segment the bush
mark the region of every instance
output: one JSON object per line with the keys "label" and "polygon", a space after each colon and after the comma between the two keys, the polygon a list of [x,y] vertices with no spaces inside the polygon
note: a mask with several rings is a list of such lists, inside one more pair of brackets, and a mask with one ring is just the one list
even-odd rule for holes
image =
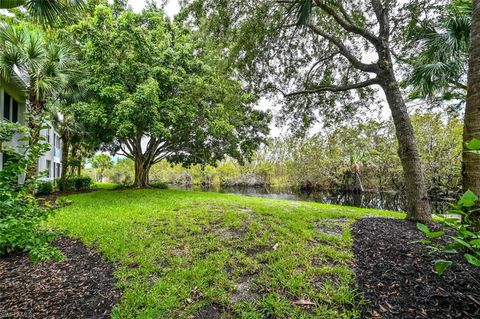
{"label": "bush", "polygon": [[54,192],[54,187],[52,182],[45,181],[43,182],[39,182],[39,184],[37,186],[37,190],[36,194],[39,195],[49,195]]}
{"label": "bush", "polygon": [[166,182],[156,181],[158,182],[154,182],[150,184],[151,187],[159,189],[168,189],[168,184]]}
{"label": "bush", "polygon": [[81,191],[90,190],[93,184],[93,180],[90,177],[86,176],[69,176],[63,179],[57,179],[57,184],[60,191],[63,192]]}
{"label": "bush", "polygon": [[56,180],[59,191],[64,192],[68,192],[75,191],[75,182],[73,178],[71,177],[67,177],[64,179],[59,178]]}
{"label": "bush", "polygon": [[27,133],[26,128],[0,120],[0,150],[8,155],[8,159],[0,173],[0,255],[16,251],[28,252],[33,262],[37,262],[48,259],[59,259],[63,256],[58,249],[49,245],[54,236],[51,232],[40,228],[41,222],[47,218],[51,211],[38,205],[37,201],[31,194],[34,189],[50,190],[54,187],[39,184],[36,177],[26,179],[22,185],[18,181],[18,176],[25,174],[28,165],[35,165],[40,155],[49,149],[48,143],[38,143],[29,147],[26,136],[20,140],[24,142],[21,152],[7,146],[2,146],[6,142],[10,141],[15,133]]}
{"label": "bush", "polygon": [[78,176],[74,178],[74,181],[75,189],[78,191],[90,190],[93,184],[93,180],[90,177],[86,176]]}

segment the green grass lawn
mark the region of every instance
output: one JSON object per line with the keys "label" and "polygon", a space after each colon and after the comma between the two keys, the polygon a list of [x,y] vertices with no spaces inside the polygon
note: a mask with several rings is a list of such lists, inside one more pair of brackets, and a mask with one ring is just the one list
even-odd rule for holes
{"label": "green grass lawn", "polygon": [[69,196],[73,204],[58,211],[48,224],[99,249],[107,259],[116,263],[119,283],[124,290],[123,299],[113,311],[112,318],[213,318],[222,311],[224,318],[353,318],[358,315],[360,306],[352,272],[349,267],[352,261],[350,226],[356,219],[367,216],[404,217],[398,213],[294,201],[277,200],[212,193],[152,189],[145,190],[101,191]]}
{"label": "green grass lawn", "polygon": [[117,188],[119,188],[119,184],[110,182],[95,182],[94,185],[95,188],[103,189],[108,190],[113,190]]}

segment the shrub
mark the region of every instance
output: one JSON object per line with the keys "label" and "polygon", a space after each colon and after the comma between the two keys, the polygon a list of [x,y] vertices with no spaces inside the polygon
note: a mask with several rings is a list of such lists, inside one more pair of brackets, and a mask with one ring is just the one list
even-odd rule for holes
{"label": "shrub", "polygon": [[75,191],[75,183],[73,178],[71,177],[67,177],[63,179],[59,178],[56,180],[59,191],[64,192],[68,192]]}
{"label": "shrub", "polygon": [[59,259],[63,256],[57,248],[48,246],[55,234],[39,228],[40,223],[48,217],[51,211],[38,205],[37,201],[32,194],[32,190],[42,187],[38,182],[37,177],[27,178],[23,184],[18,183],[18,176],[25,174],[28,166],[35,164],[41,154],[49,149],[48,143],[38,143],[32,146],[28,145],[26,137],[21,139],[24,143],[23,149],[19,151],[7,146],[2,142],[9,142],[15,133],[27,133],[26,129],[16,124],[0,121],[0,151],[5,152],[8,158],[0,174],[0,255],[15,251],[29,252],[32,261],[37,262],[48,259]]}
{"label": "shrub", "polygon": [[74,182],[75,188],[77,191],[82,191],[91,189],[92,185],[93,185],[93,181],[90,177],[86,176],[78,176],[74,178]]}
{"label": "shrub", "polygon": [[[459,218],[449,216],[438,218],[441,224],[444,229],[448,229],[454,234],[449,236],[451,240],[448,244],[434,242],[433,240],[446,235],[445,231],[432,231],[425,225],[418,223],[417,228],[423,232],[428,239],[420,241],[429,246],[432,252],[441,252],[451,254],[462,253],[467,262],[475,266],[480,267],[480,232],[479,203],[479,197],[474,192],[467,190],[453,207],[449,212],[453,216],[457,215]],[[435,261],[434,268],[437,273],[441,275],[452,265],[452,261],[441,259]],[[480,155],[480,140],[473,139],[466,144],[469,151]]]}
{"label": "shrub", "polygon": [[93,185],[93,181],[90,177],[86,176],[67,176],[66,178],[62,179],[57,179],[57,184],[60,191],[64,192],[83,191],[91,189],[92,185]]}
{"label": "shrub", "polygon": [[151,187],[159,189],[168,189],[168,184],[166,182],[156,181],[158,182],[154,182],[150,184]]}
{"label": "shrub", "polygon": [[37,186],[37,190],[36,194],[39,195],[50,195],[54,190],[53,183],[48,181],[43,181],[45,182],[39,182]]}

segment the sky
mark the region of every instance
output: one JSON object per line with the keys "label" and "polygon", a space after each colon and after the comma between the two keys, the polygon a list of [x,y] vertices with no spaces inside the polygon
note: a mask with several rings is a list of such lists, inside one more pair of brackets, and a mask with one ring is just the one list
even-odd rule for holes
{"label": "sky", "polygon": [[[171,18],[180,11],[180,5],[178,0],[167,0],[169,1],[156,0],[157,3],[162,4],[163,2],[167,2],[165,9],[166,14]],[[273,102],[265,98],[261,98],[258,103],[257,108],[263,110],[270,110],[274,116],[280,112],[279,107],[276,107]],[[284,126],[279,127],[277,123],[272,122],[270,126],[270,136],[278,136],[283,135],[288,131],[288,127]],[[129,0],[128,5],[136,12],[140,12],[144,8],[145,4],[145,0]],[[380,114],[381,118],[385,119],[390,117],[390,113],[389,108],[383,105]],[[366,54],[362,57],[362,61],[368,63],[375,59],[375,54]],[[322,130],[322,126],[319,122],[318,124],[313,126],[310,132],[311,134]],[[372,114],[372,117],[378,117],[378,113],[374,112],[376,114]],[[383,98],[383,93],[379,91]]]}
{"label": "sky", "polygon": [[[178,0],[169,0],[166,6],[165,5],[165,10],[166,14],[170,17],[172,17],[177,13],[178,13],[180,9],[180,5]],[[143,9],[145,5],[145,1],[143,0],[129,0],[128,3],[136,13]],[[158,0],[155,1],[160,4],[164,1]]]}

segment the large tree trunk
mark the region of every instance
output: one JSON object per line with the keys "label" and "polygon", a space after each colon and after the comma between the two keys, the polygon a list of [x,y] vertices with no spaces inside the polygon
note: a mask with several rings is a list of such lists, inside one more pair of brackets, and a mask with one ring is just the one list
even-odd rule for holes
{"label": "large tree trunk", "polygon": [[[470,40],[471,39],[469,58],[467,98],[464,120],[463,142],[467,142],[474,138],[480,139],[480,0],[473,0],[473,7]],[[462,167],[463,187],[464,191],[471,190],[480,196],[480,156],[476,154],[469,152],[464,143],[463,150],[463,162]]]}
{"label": "large tree trunk", "polygon": [[380,78],[382,88],[385,93],[392,115],[396,131],[396,135],[399,146],[398,153],[401,161],[405,181],[407,200],[407,219],[427,223],[431,222],[431,209],[424,181],[423,172],[420,157],[417,148],[413,128],[408,114],[406,105],[393,72],[394,71],[386,71]]}
{"label": "large tree trunk", "polygon": [[152,165],[151,162],[150,162],[146,160],[142,157],[136,157],[135,160],[135,174],[134,187],[139,188],[144,188],[149,187],[149,172]]}
{"label": "large tree trunk", "polygon": [[60,138],[62,138],[62,162],[61,175],[61,179],[64,180],[67,174],[68,164],[68,139],[66,135],[64,135]]}

